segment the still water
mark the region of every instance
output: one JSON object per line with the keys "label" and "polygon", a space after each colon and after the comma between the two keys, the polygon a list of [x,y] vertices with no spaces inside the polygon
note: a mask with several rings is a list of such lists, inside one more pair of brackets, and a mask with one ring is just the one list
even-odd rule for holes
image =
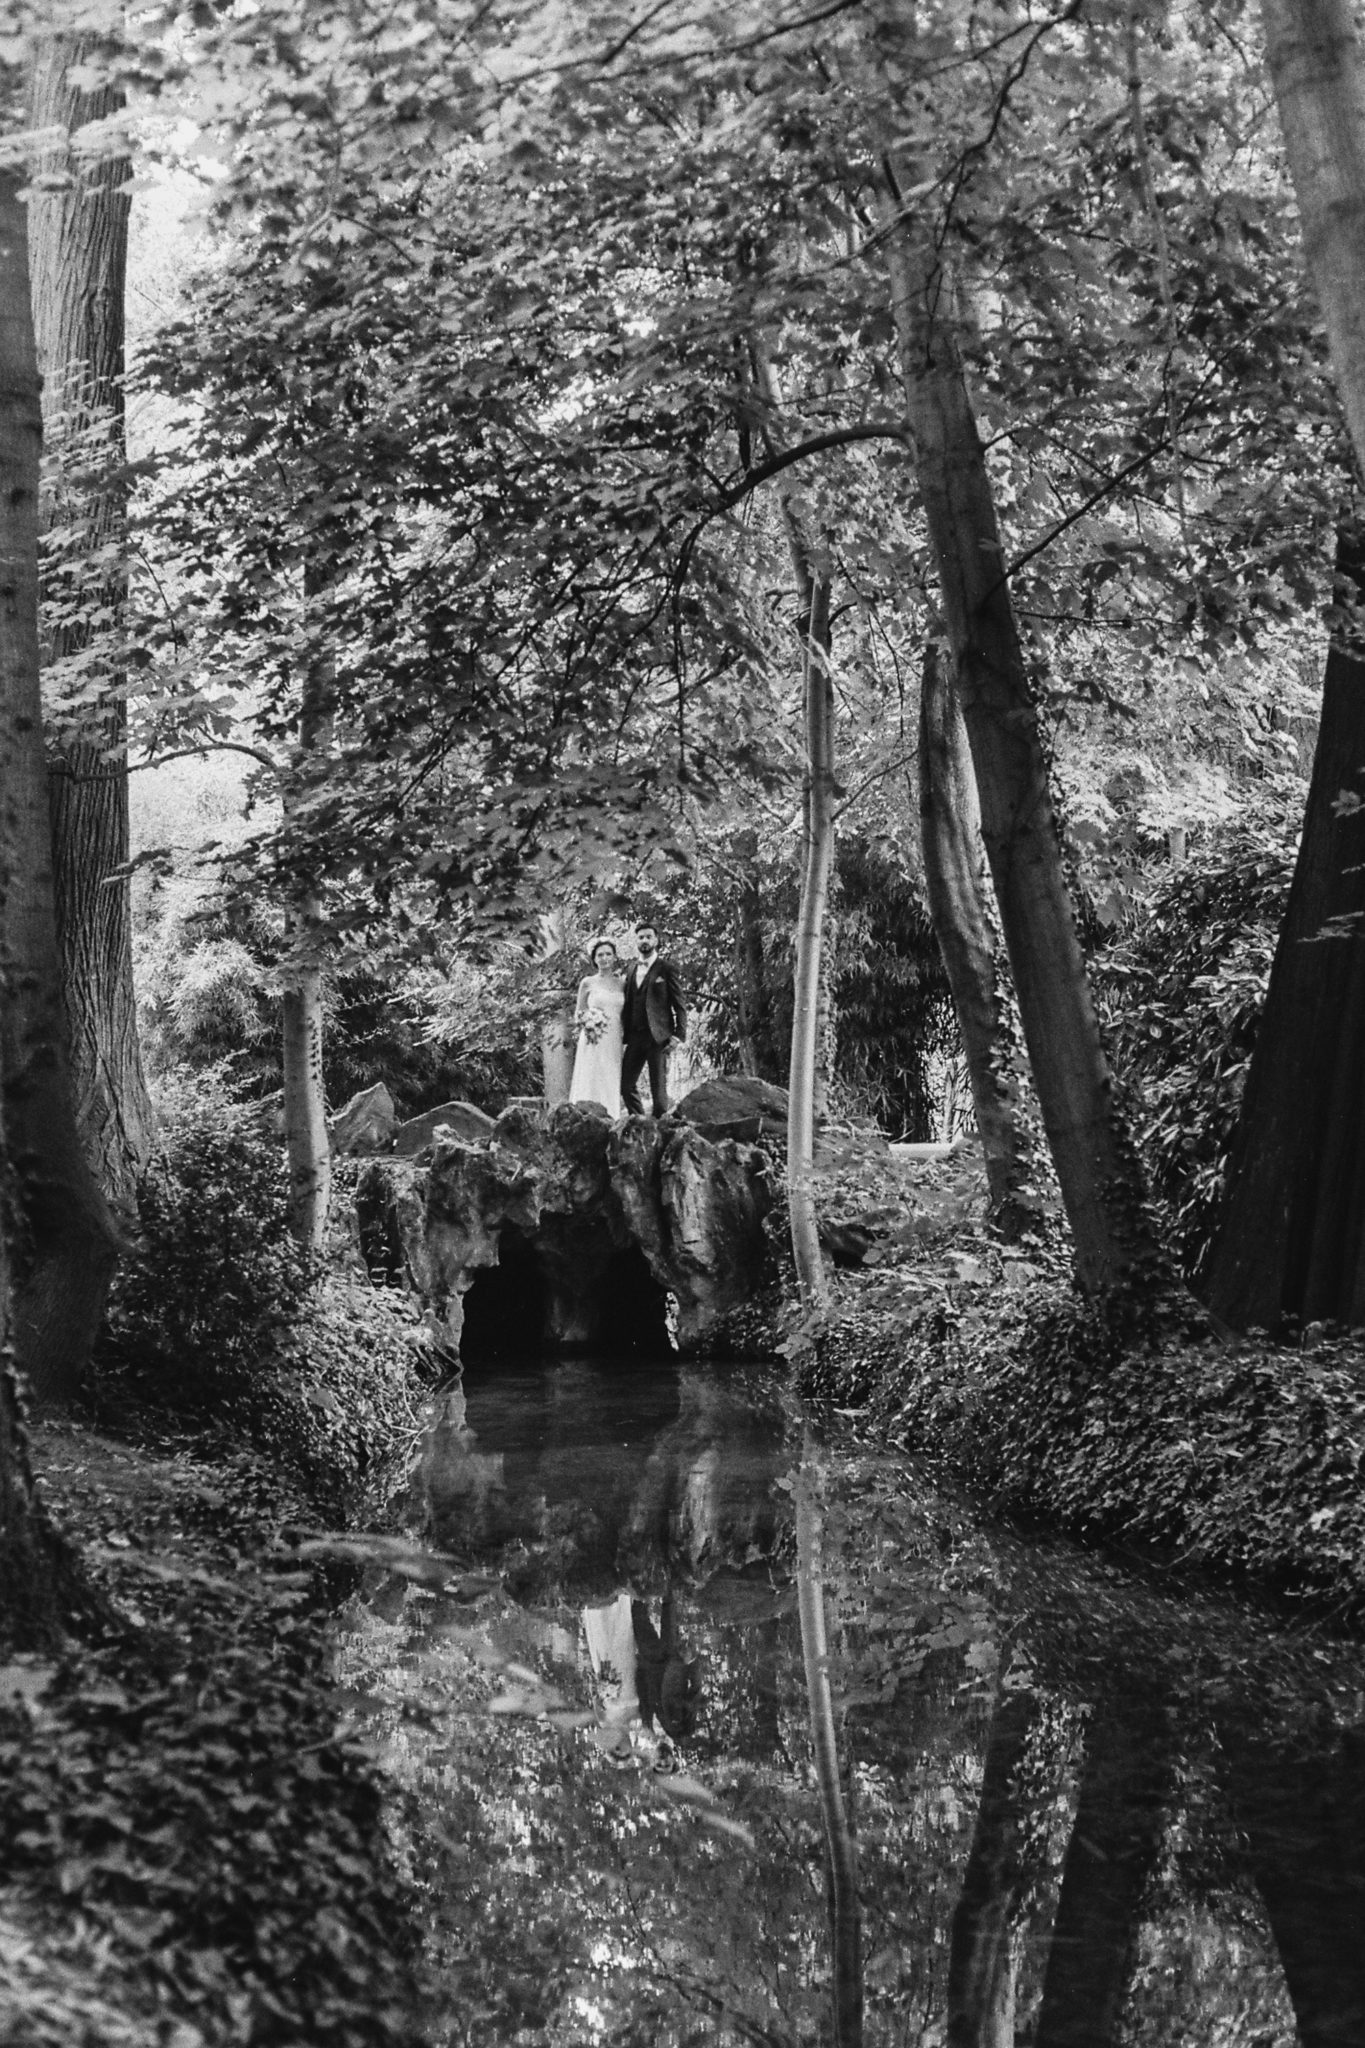
{"label": "still water", "polygon": [[751,1370],[668,1362],[490,1364],[438,1396],[408,1508],[410,1526],[457,1567],[371,1565],[337,1640],[339,1699],[387,1765],[395,1841],[428,1903],[430,1951],[445,1990],[447,2040],[476,2048],[729,2048],[729,2044],[947,2044],[947,2048],[1359,2047],[1365,2040],[1365,1650],[1051,1543],[984,1529],[904,1461],[804,1427]]}

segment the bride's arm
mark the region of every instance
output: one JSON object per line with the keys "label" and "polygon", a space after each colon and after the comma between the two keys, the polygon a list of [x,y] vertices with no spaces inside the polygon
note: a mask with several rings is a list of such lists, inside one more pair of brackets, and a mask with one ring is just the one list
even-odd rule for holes
{"label": "bride's arm", "polygon": [[575,1021],[581,1020],[589,1008],[589,977],[584,977],[579,984],[575,1009]]}

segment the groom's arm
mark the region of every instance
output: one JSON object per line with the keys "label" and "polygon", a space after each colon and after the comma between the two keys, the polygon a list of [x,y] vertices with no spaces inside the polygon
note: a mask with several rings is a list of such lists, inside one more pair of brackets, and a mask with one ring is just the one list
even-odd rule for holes
{"label": "groom's arm", "polygon": [[688,1021],[686,1009],[683,1002],[676,972],[671,963],[664,963],[665,984],[670,1006],[670,1018],[675,1039],[680,1043],[685,1041]]}

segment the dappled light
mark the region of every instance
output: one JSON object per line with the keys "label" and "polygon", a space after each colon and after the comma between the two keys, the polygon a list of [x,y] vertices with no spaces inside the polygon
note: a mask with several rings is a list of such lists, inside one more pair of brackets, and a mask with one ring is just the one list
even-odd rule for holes
{"label": "dappled light", "polygon": [[60,0],[5,10],[0,75],[0,2043],[36,2048],[1345,2048],[1365,2033],[1365,323],[1365,41],[1347,0],[916,0],[328,0],[141,8]]}

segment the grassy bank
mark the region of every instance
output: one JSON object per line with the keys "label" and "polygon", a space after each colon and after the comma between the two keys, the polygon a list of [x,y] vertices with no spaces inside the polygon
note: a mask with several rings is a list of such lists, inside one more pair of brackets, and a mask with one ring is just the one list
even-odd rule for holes
{"label": "grassy bank", "polygon": [[869,1275],[844,1284],[836,1307],[798,1357],[803,1390],[841,1406],[860,1406],[888,1440],[926,1457],[986,1509],[1118,1545],[1332,1611],[1355,1626],[1365,1620],[1365,1350],[1357,1335],[1286,1349],[1258,1339],[1226,1340],[1186,1296],[1169,1296],[1107,1313],[1071,1295],[1061,1277],[1001,1256],[977,1240],[968,1250],[943,1250],[934,1265]]}

